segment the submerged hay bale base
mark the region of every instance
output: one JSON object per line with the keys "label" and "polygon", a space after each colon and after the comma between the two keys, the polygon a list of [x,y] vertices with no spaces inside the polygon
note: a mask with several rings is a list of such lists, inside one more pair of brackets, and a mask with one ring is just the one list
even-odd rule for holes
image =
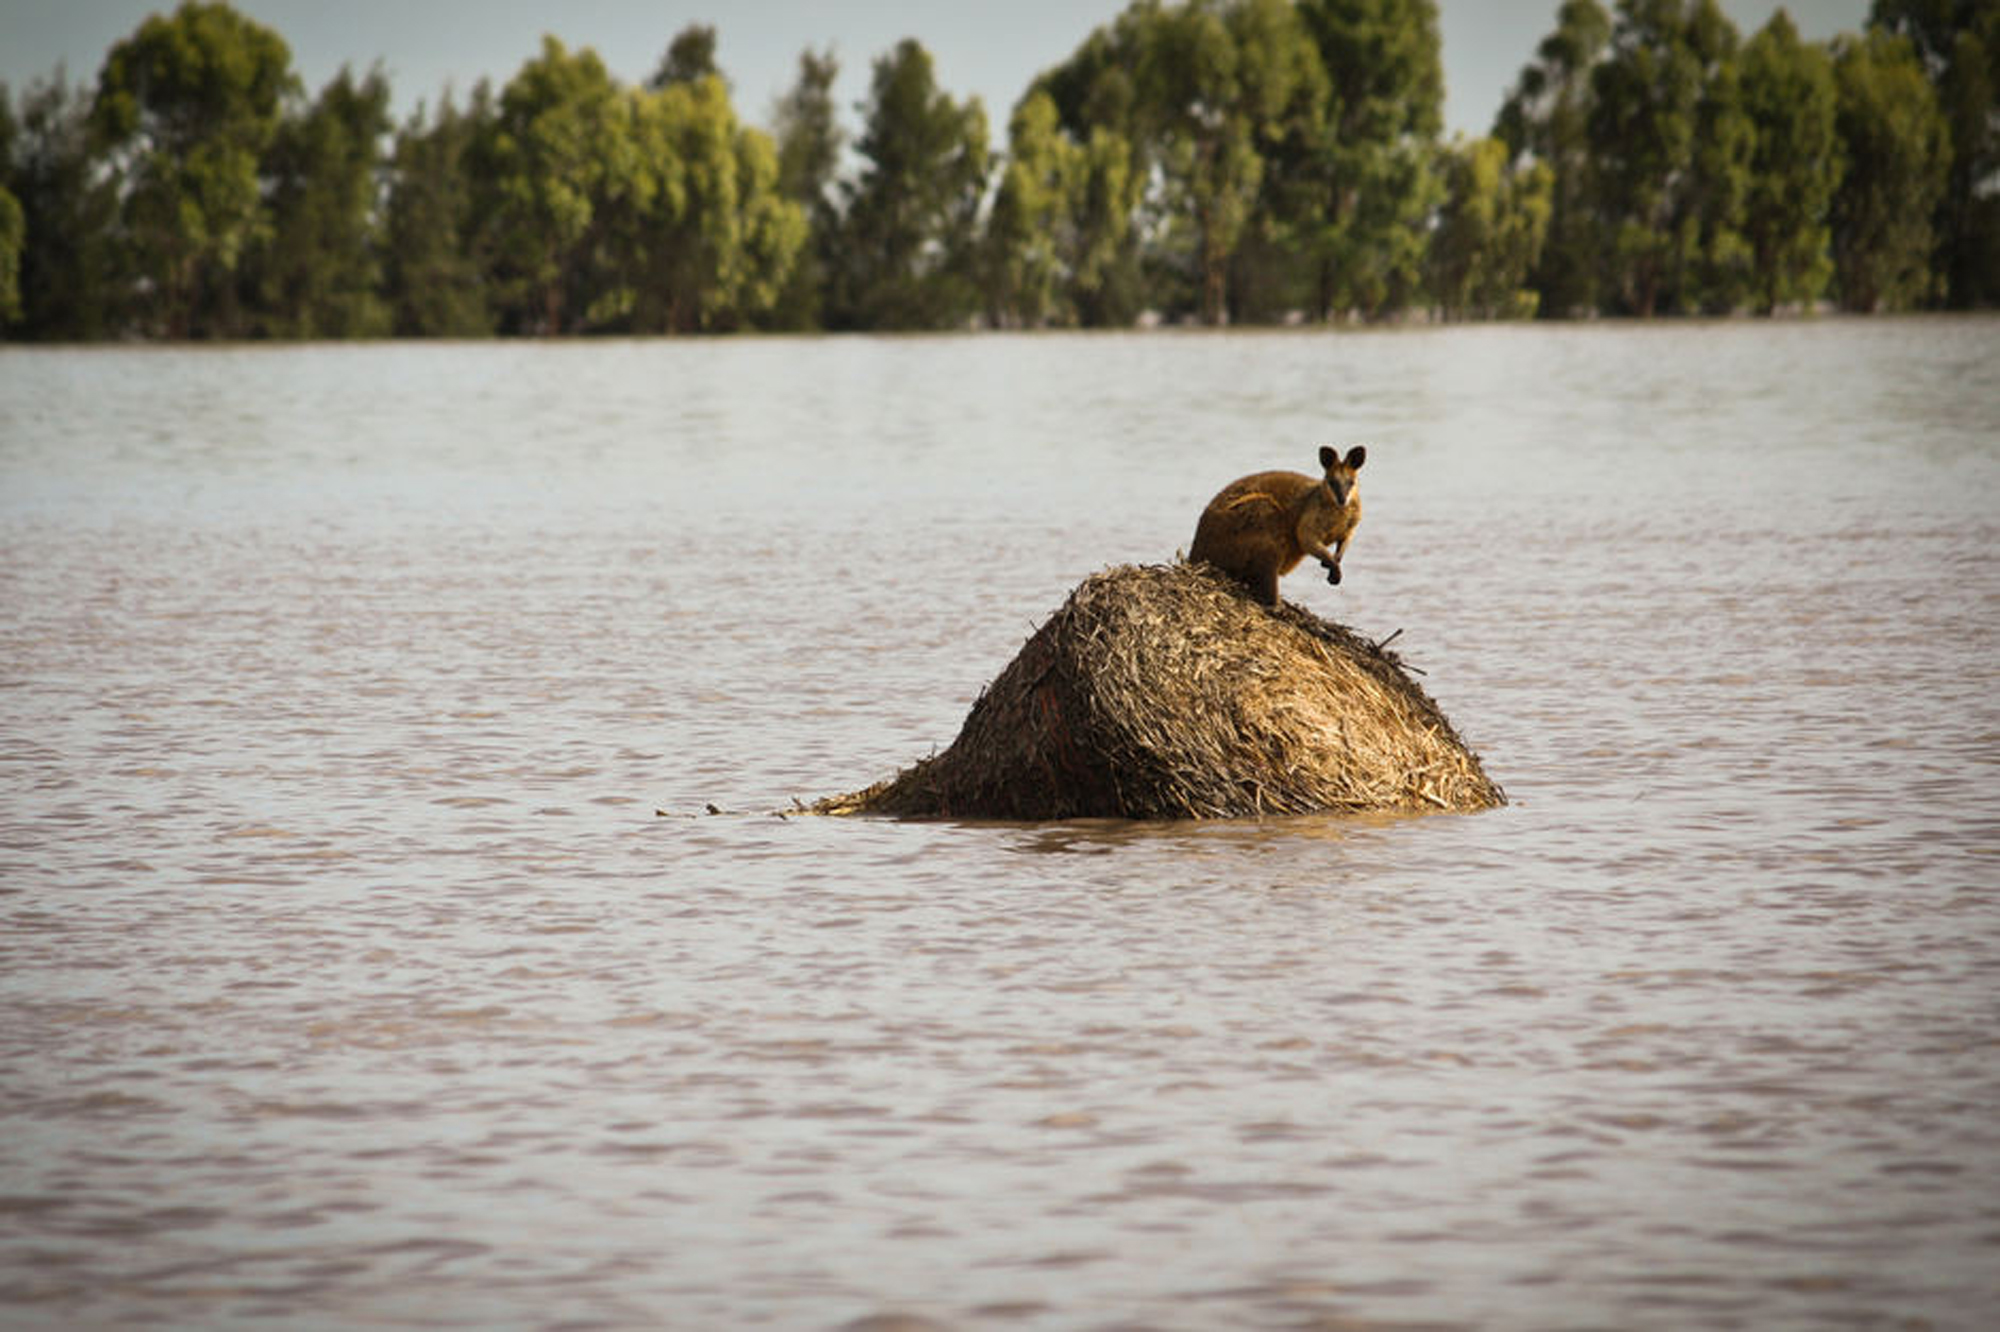
{"label": "submerged hay bale base", "polygon": [[824,799],[811,808],[818,813],[1043,820],[1082,817],[1173,819],[1335,811],[1477,810],[1504,803],[1504,795],[1392,652],[1288,603],[1272,611],[1205,565],[1120,566],[1087,578],[978,698],[950,748],[864,791]]}

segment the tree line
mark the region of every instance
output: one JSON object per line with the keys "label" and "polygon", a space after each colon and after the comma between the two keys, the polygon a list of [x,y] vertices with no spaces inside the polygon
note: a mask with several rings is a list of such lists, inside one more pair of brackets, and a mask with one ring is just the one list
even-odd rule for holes
{"label": "tree line", "polygon": [[114,45],[93,86],[71,87],[59,72],[16,97],[0,86],[0,330],[15,340],[294,338],[1130,325],[1149,318],[1209,323],[1759,312],[1831,302],[1858,311],[2000,304],[2000,0],[1875,0],[1864,32],[1807,43],[1782,9],[1747,40],[1712,0],[1565,0],[1485,137],[1441,139],[1443,92],[1435,0],[1137,0],[1024,91],[996,149],[983,105],[939,88],[929,53],[912,38],[876,59],[851,144],[833,101],[838,61],[808,48],[765,129],[738,117],[709,26],[683,29],[640,86],[614,80],[597,54],[550,37],[497,92],[488,82],[393,123],[385,77],[345,70],[308,98],[281,36],[221,3],[189,0]]}

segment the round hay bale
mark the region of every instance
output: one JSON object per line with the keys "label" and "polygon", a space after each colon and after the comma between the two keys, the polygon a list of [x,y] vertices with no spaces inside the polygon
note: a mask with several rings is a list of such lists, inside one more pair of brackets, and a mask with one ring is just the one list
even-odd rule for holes
{"label": "round hay bale", "polygon": [[1169,566],[1120,566],[1086,578],[976,700],[951,747],[874,786],[811,806],[818,813],[1039,820],[1090,817],[1173,819],[1339,811],[1477,810],[1505,803],[1503,794],[1392,651],[1288,603],[1272,610],[1205,565],[1181,563]]}

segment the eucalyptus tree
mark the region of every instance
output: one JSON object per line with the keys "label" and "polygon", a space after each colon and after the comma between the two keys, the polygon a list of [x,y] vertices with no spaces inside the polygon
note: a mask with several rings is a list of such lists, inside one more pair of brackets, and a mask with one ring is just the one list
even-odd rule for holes
{"label": "eucalyptus tree", "polygon": [[1190,224],[1201,321],[1214,325],[1226,318],[1229,263],[1250,226],[1262,193],[1267,151],[1289,135],[1306,134],[1322,120],[1327,93],[1326,75],[1296,8],[1282,0],[1239,0],[1226,4],[1193,3],[1159,12],[1160,21],[1140,95],[1155,100],[1162,138],[1159,155],[1170,192],[1167,203],[1170,215]]}
{"label": "eucalyptus tree", "polygon": [[1535,60],[1523,68],[1496,117],[1492,135],[1504,142],[1517,161],[1527,157],[1548,167],[1551,180],[1550,213],[1546,238],[1529,280],[1538,293],[1537,313],[1544,317],[1564,317],[1596,309],[1602,267],[1599,228],[1589,194],[1592,71],[1610,42],[1611,17],[1597,0],[1565,0],[1558,12],[1557,27],[1538,44]]}
{"label": "eucalyptus tree", "polygon": [[711,77],[722,78],[717,61],[717,30],[712,25],[690,24],[677,33],[645,87],[650,91],[657,91],[676,84],[694,84]]}
{"label": "eucalyptus tree", "polygon": [[803,211],[780,193],[777,151],[766,134],[739,124],[721,75],[694,72],[697,63],[650,88],[629,88],[613,80],[593,50],[571,53],[551,36],[500,94],[497,111],[468,150],[465,163],[488,197],[474,200],[506,328],[554,333],[599,331],[690,332],[740,327],[761,318],[775,301],[804,237]]}
{"label": "eucalyptus tree", "polygon": [[9,90],[0,83],[0,330],[17,321],[21,315],[20,277],[21,255],[24,248],[26,231],[24,210],[11,189],[15,174],[14,161],[18,131]]}
{"label": "eucalyptus tree", "polygon": [[479,204],[505,329],[550,334],[582,330],[627,312],[615,294],[607,305],[593,284],[606,206],[627,202],[636,184],[637,155],[632,134],[632,105],[593,49],[585,48],[573,54],[556,37],[546,36],[539,55],[525,63],[500,93],[498,108],[469,161],[488,196]]}
{"label": "eucalyptus tree", "polygon": [[1073,322],[1063,292],[1073,229],[1071,223],[1085,150],[1061,132],[1056,104],[1045,91],[1030,91],[1015,109],[1009,124],[1008,149],[985,230],[987,318],[994,326],[1036,326]]}
{"label": "eucalyptus tree", "polygon": [[1611,284],[1623,309],[1642,316],[1673,309],[1726,308],[1746,293],[1749,254],[1740,229],[1751,145],[1750,127],[1737,92],[1735,27],[1712,0],[1621,0],[1606,56],[1593,68],[1589,135],[1593,208],[1603,228],[1601,241],[1609,257]]}
{"label": "eucalyptus tree", "polygon": [[1231,274],[1246,243],[1270,244],[1277,234],[1266,189],[1270,164],[1283,143],[1308,143],[1324,118],[1327,77],[1297,7],[1282,0],[1194,0],[1166,6],[1141,0],[1092,33],[1067,61],[1041,76],[1034,88],[1053,99],[1062,131],[1083,153],[1075,190],[1079,260],[1070,266],[1079,310],[1086,322],[1135,313],[1133,281],[1144,258],[1147,303],[1170,314],[1184,309],[1207,322],[1222,322],[1231,307]]}
{"label": "eucalyptus tree", "polygon": [[90,121],[91,95],[72,85],[60,71],[28,87],[12,116],[0,182],[19,205],[21,216],[17,277],[18,311],[9,335],[25,339],[83,341],[112,337],[120,332],[128,285],[123,257],[113,241],[118,208],[117,183],[99,168]]}
{"label": "eucalyptus tree", "polygon": [[278,129],[283,98],[297,86],[287,45],[276,33],[223,4],[187,0],[170,16],[156,14],[111,49],[100,73],[91,119],[99,148],[119,183],[119,240],[137,269],[141,329],[184,337],[216,331],[210,314],[229,300],[240,260],[266,224],[258,168]]}
{"label": "eucalyptus tree", "polygon": [[2000,0],[1874,0],[1870,24],[1909,39],[1933,84],[1949,131],[1950,162],[1934,221],[1944,302],[1957,307],[2000,304]]}
{"label": "eucalyptus tree", "polygon": [[794,329],[817,328],[822,322],[824,297],[834,247],[839,243],[839,208],[834,187],[845,140],[832,93],[840,68],[833,51],[816,52],[808,48],[800,53],[795,81],[778,102],[773,115],[780,194],[800,207],[808,232],[771,314],[776,326]]}
{"label": "eucalyptus tree", "polygon": [[1489,137],[1454,144],[1440,154],[1444,195],[1429,246],[1430,288],[1436,305],[1447,319],[1525,317],[1535,314],[1539,298],[1528,282],[1548,233],[1552,209],[1554,172],[1544,161],[1526,159],[1515,162],[1503,140]]}
{"label": "eucalyptus tree", "polygon": [[384,223],[384,296],[390,308],[393,330],[398,335],[468,337],[493,332],[485,251],[487,235],[479,220],[474,177],[469,155],[486,134],[495,112],[490,86],[482,80],[462,111],[448,94],[429,115],[420,107],[397,133],[390,160]]}
{"label": "eucalyptus tree", "polygon": [[1136,321],[1147,306],[1143,244],[1143,202],[1148,184],[1142,159],[1126,136],[1115,128],[1097,124],[1086,133],[1072,186],[1065,260],[1067,297],[1079,323],[1087,327],[1127,326]]}
{"label": "eucalyptus tree", "polygon": [[937,86],[931,54],[916,40],[906,39],[875,62],[863,133],[856,146],[863,163],[857,178],[846,183],[837,264],[830,278],[828,322],[837,328],[934,329],[963,325],[978,308],[979,223],[989,167],[988,130],[983,106],[976,96],[960,103]]}
{"label": "eucalyptus tree", "polygon": [[807,232],[804,209],[780,191],[778,153],[768,134],[739,125],[722,77],[710,74],[632,94],[636,182],[624,192],[612,238],[616,289],[630,293],[631,326],[639,331],[696,332],[741,327],[764,316],[775,304]]}
{"label": "eucalyptus tree", "polygon": [[844,137],[831,91],[839,75],[839,63],[831,50],[815,52],[808,48],[800,53],[794,85],[777,103],[774,128],[779,160],[779,189],[814,214],[833,206],[832,188],[839,166]]}
{"label": "eucalyptus tree", "polygon": [[1948,162],[1948,127],[1922,65],[1907,39],[1876,28],[1861,36],[1838,39],[1833,50],[1838,103],[1836,125],[1846,168],[1832,202],[1831,221],[1836,288],[1841,307],[1854,311],[1907,308],[1933,297],[1937,286],[1931,266],[1934,211],[1944,192]]}
{"label": "eucalyptus tree", "polygon": [[1286,156],[1284,179],[1305,184],[1305,191],[1289,190],[1278,207],[1312,268],[1309,312],[1321,319],[1349,311],[1369,318],[1392,313],[1411,303],[1419,293],[1426,256],[1426,222],[1443,196],[1435,168],[1443,95],[1437,7],[1434,0],[1299,0],[1297,10],[1321,65],[1326,88],[1324,113]]}
{"label": "eucalyptus tree", "polygon": [[1834,129],[1837,105],[1831,58],[1823,46],[1804,42],[1782,8],[1745,45],[1741,65],[1742,103],[1752,129],[1753,145],[1743,227],[1751,252],[1756,305],[1765,314],[1784,303],[1810,303],[1821,295],[1831,271],[1829,209],[1840,175],[1840,155]]}
{"label": "eucalyptus tree", "polygon": [[1753,297],[1752,251],[1744,231],[1745,211],[1752,175],[1756,133],[1743,104],[1740,69],[1741,33],[1714,0],[1693,0],[1688,9],[1685,36],[1702,68],[1701,96],[1697,102],[1695,152],[1684,204],[1695,225],[1694,250],[1677,294],[1679,307],[1690,312],[1729,313],[1745,306]]}
{"label": "eucalyptus tree", "polygon": [[738,124],[731,138],[736,185],[734,237],[741,254],[736,266],[739,275],[724,299],[711,307],[710,328],[770,327],[795,269],[812,236],[808,210],[785,192],[776,142],[764,130]]}
{"label": "eucalyptus tree", "polygon": [[1134,169],[1132,148],[1120,132],[1098,124],[1081,141],[1063,129],[1053,95],[1037,86],[1022,99],[1010,120],[1009,145],[986,227],[988,319],[1001,326],[1129,324],[1141,309],[1136,219],[1145,182]]}
{"label": "eucalyptus tree", "polygon": [[391,312],[382,298],[381,187],[386,165],[384,141],[391,128],[388,83],[378,68],[359,81],[345,68],[327,84],[314,104],[286,115],[265,156],[263,178],[270,223],[245,260],[247,301],[254,330],[288,338],[379,336],[391,331]]}
{"label": "eucalyptus tree", "polygon": [[20,261],[25,241],[25,216],[20,203],[8,189],[0,185],[0,329],[18,320],[21,312],[20,281]]}
{"label": "eucalyptus tree", "polygon": [[1158,130],[1150,108],[1141,104],[1137,68],[1149,8],[1134,4],[1109,24],[1094,30],[1064,62],[1038,76],[1023,99],[1046,96],[1057,112],[1057,133],[1079,149],[1067,189],[1067,241],[1062,258],[1062,303],[1083,326],[1121,326],[1133,323],[1146,308],[1165,305],[1151,281],[1160,272],[1159,241],[1165,231],[1162,192],[1153,188]]}

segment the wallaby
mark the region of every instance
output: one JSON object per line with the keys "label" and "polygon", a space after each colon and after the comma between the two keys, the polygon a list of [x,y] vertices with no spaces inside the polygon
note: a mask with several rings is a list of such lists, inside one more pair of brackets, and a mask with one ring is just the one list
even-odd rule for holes
{"label": "wallaby", "polygon": [[1328,583],[1340,584],[1340,561],[1362,513],[1356,475],[1367,457],[1365,447],[1355,445],[1343,459],[1331,446],[1318,450],[1324,475],[1317,479],[1295,472],[1271,471],[1246,476],[1228,485],[1211,500],[1200,516],[1189,559],[1209,563],[1244,583],[1258,599],[1274,608],[1278,603],[1278,580],[1311,554],[1328,570]]}

